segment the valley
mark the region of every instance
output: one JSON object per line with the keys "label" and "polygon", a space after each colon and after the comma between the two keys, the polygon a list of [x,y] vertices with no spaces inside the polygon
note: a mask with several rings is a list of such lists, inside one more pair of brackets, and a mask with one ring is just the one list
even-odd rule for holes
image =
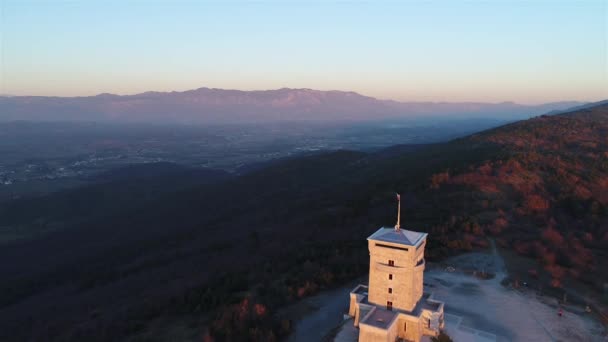
{"label": "valley", "polygon": [[293,122],[248,124],[202,125],[173,124],[169,125],[133,123],[129,124],[85,122],[16,122],[0,123],[0,152],[3,157],[0,161],[0,201],[35,195],[40,195],[58,190],[97,182],[99,175],[109,170],[136,164],[171,163],[189,167],[219,169],[234,173],[243,173],[275,160],[342,149],[372,151],[400,144],[419,145],[443,141],[501,124],[506,121],[497,119],[477,120],[440,120],[414,120],[374,121],[359,123],[318,122],[300,123]]}

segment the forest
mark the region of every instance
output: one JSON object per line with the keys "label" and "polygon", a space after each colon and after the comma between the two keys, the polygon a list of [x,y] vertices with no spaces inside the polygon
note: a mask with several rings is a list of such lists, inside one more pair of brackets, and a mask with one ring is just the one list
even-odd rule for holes
{"label": "forest", "polygon": [[[165,173],[141,183],[125,178],[0,206],[1,225],[46,232],[31,238],[3,244],[0,257],[11,262],[0,265],[0,340],[122,340],[145,341],[165,340],[179,326],[181,332],[193,340],[220,341],[270,341],[285,338],[293,324],[279,314],[281,308],[304,297],[340,285],[367,273],[368,261],[366,238],[380,226],[393,226],[395,218],[395,192],[402,193],[404,228],[429,232],[427,258],[431,263],[461,252],[486,248],[491,237],[502,247],[537,261],[537,267],[527,270],[527,275],[546,279],[548,287],[559,288],[579,283],[602,296],[608,273],[604,262],[608,248],[608,104],[563,114],[536,117],[447,142],[414,148],[395,148],[372,153],[341,151],[278,161],[234,177],[211,172],[180,182],[179,187],[168,187]],[[66,210],[79,202],[78,213]],[[154,191],[150,191],[150,184],[163,184]],[[119,194],[130,189],[139,195]]]}

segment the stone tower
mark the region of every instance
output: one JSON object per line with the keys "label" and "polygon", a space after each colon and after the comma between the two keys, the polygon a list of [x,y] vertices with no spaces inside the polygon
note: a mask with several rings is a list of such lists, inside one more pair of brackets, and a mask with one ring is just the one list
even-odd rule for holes
{"label": "stone tower", "polygon": [[423,274],[425,266],[424,253],[427,234],[401,229],[397,228],[381,228],[368,238],[368,247],[370,255],[369,282],[369,288],[368,301],[373,304],[391,310],[413,311],[423,294]]}
{"label": "stone tower", "polygon": [[354,325],[359,327],[359,342],[394,341],[398,339],[417,342],[424,336],[437,336],[444,325],[444,304],[432,298],[432,294],[423,292],[423,275],[425,267],[424,251],[427,237],[426,233],[400,229],[400,195],[397,194],[398,205],[397,222],[394,228],[383,227],[367,238],[370,256],[369,279],[368,286],[360,284],[350,292],[350,300],[349,315],[354,318]]}

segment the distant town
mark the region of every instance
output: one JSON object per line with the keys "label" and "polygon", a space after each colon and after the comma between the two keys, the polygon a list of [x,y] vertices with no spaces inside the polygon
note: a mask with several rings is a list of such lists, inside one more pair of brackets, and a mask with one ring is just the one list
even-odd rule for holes
{"label": "distant town", "polygon": [[200,126],[173,125],[167,126],[137,124],[121,125],[86,123],[42,123],[12,122],[0,124],[0,135],[8,139],[0,139],[0,150],[4,158],[0,161],[0,200],[18,198],[23,195],[57,190],[75,185],[86,183],[100,173],[117,167],[141,163],[171,162],[187,166],[217,169],[238,173],[258,164],[272,160],[321,151],[347,149],[365,151],[376,150],[393,145],[404,144],[422,144],[440,141],[464,134],[481,127],[496,125],[502,121],[447,121],[435,123],[420,124],[375,122],[366,126],[351,124],[291,124]]}

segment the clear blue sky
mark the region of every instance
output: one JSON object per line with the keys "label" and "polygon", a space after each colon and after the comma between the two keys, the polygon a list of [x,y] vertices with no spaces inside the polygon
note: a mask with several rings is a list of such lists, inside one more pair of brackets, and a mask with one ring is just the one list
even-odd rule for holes
{"label": "clear blue sky", "polygon": [[289,87],[350,90],[377,97],[401,100],[466,101],[537,103],[561,100],[596,100],[608,98],[608,1],[488,1],[312,2],[266,1],[248,2],[224,1],[54,1],[0,0],[1,68],[0,93],[18,95],[90,95],[104,92],[127,94],[153,90],[185,90],[204,86],[247,90]]}

